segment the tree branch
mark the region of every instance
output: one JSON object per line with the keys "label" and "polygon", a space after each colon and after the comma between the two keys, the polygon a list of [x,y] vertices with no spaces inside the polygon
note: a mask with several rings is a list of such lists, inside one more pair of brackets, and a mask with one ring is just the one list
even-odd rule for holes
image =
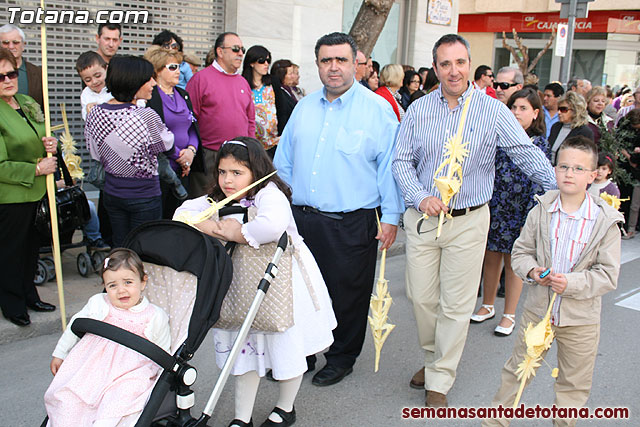
{"label": "tree branch", "polygon": [[553,42],[555,38],[556,34],[555,28],[552,32],[551,36],[544,48],[543,48],[533,60],[530,64],[526,72],[530,72],[534,69],[538,62],[548,49],[549,49]]}
{"label": "tree branch", "polygon": [[503,30],[503,39],[502,44],[503,42],[503,47],[507,49],[511,54],[513,56],[515,60],[518,64],[520,69],[522,69],[521,65],[522,61],[519,56],[515,49],[506,42],[506,34]]}

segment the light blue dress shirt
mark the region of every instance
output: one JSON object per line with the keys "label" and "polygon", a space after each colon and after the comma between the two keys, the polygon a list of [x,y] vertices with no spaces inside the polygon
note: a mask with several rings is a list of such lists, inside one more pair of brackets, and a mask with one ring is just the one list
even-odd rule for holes
{"label": "light blue dress shirt", "polygon": [[381,221],[388,224],[397,225],[404,208],[400,192],[391,172],[391,165],[398,122],[389,102],[354,81],[353,85],[341,96],[332,102],[328,101],[324,88],[305,97],[298,102],[284,130],[277,148],[274,163],[281,178],[292,187],[292,204],[310,206],[326,212],[349,212],[364,208],[369,209],[381,206],[382,216]]}
{"label": "light blue dress shirt", "polygon": [[543,106],[544,117],[545,121],[546,131],[546,139],[548,140],[550,134],[551,128],[555,123],[559,121],[559,116],[557,112],[556,112],[555,116],[551,117],[550,114],[547,109]]}
{"label": "light blue dress shirt", "polygon": [[180,65],[180,73],[179,82],[176,86],[181,87],[179,88],[186,89],[187,82],[193,77],[193,73],[192,70],[190,66],[187,62],[183,61]]}

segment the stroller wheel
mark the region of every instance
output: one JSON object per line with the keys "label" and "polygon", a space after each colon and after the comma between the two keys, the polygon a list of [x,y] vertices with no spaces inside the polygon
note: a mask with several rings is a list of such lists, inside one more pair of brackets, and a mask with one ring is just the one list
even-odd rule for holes
{"label": "stroller wheel", "polygon": [[91,254],[92,268],[93,266],[94,271],[98,272],[101,271],[102,265],[106,257],[106,253],[104,252],[100,252],[96,251]]}
{"label": "stroller wheel", "polygon": [[44,263],[46,265],[47,271],[47,281],[51,281],[55,279],[56,275],[55,268],[55,264],[53,258],[49,256],[46,256],[41,259]]}
{"label": "stroller wheel", "polygon": [[38,259],[37,262],[36,271],[34,279],[34,284],[37,285],[43,285],[47,280],[48,275],[47,271],[47,267],[45,263],[42,259]]}
{"label": "stroller wheel", "polygon": [[80,275],[84,277],[88,277],[93,270],[92,262],[91,258],[87,252],[83,252],[78,255],[77,260],[77,268]]}

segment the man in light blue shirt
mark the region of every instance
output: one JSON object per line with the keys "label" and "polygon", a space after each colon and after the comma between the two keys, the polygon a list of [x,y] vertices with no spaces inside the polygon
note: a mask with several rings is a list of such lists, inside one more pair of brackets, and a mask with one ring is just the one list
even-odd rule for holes
{"label": "man in light blue shirt", "polygon": [[[391,163],[398,122],[390,106],[384,99],[355,82],[357,46],[351,37],[342,33],[331,33],[320,38],[315,46],[316,61],[323,89],[308,95],[297,104],[284,130],[277,148],[274,162],[279,174],[292,188],[293,213],[300,233],[317,261],[331,296],[338,324],[334,332],[334,343],[325,355],[328,364],[314,376],[312,383],[320,387],[337,383],[350,373],[364,342],[369,302],[374,280],[377,243],[381,241],[381,249],[390,247],[396,236],[398,221],[403,210],[403,202],[391,171]],[[381,231],[377,227],[375,210],[379,206],[381,213]],[[307,360],[311,370],[315,367],[315,355]]]}
{"label": "man in light blue shirt", "polygon": [[543,98],[543,108],[546,130],[546,138],[548,139],[550,134],[551,128],[555,123],[559,121],[558,110],[558,100],[564,93],[563,87],[557,83],[551,83],[544,87]]}

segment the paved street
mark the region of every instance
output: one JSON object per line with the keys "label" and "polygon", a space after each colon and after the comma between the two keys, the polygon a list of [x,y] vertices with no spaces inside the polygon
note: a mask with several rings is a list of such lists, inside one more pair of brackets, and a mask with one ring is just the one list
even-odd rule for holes
{"label": "paved street", "polygon": [[[311,386],[310,376],[306,376],[296,402],[299,426],[388,426],[425,424],[442,426],[479,425],[479,421],[446,420],[436,421],[402,420],[401,413],[403,406],[423,406],[425,392],[408,388],[408,381],[423,361],[418,347],[413,316],[404,291],[404,255],[388,259],[387,274],[394,303],[390,313],[391,322],[397,325],[384,346],[379,373],[373,373],[374,349],[369,336],[352,375],[337,385],[326,388]],[[617,291],[606,295],[603,300],[602,331],[592,393],[588,406],[625,406],[631,408],[631,419],[610,421],[586,420],[578,425],[609,426],[637,426],[640,412],[640,388],[637,378],[640,367],[638,352],[640,310],[640,285],[637,279],[640,275],[640,238],[623,242],[623,266]],[[50,354],[59,336],[59,332],[49,333],[0,345],[0,356],[5,367],[0,373],[0,406],[3,426],[38,426],[45,414],[42,397],[51,379],[49,371]],[[471,325],[466,347],[459,367],[457,380],[449,395],[450,404],[457,406],[488,406],[499,384],[500,369],[513,348],[513,337],[499,338],[492,334],[497,318],[479,325]],[[195,356],[194,364],[199,370],[196,392],[197,400],[194,415],[203,408],[219,372],[213,362],[212,343],[210,335]],[[527,404],[551,405],[553,401],[553,382],[548,366],[542,365],[531,386],[525,390],[522,401]],[[77,301],[83,294],[90,295],[100,290],[97,276],[84,280],[77,276],[72,256],[68,254],[65,267],[67,287]],[[278,389],[275,383],[262,381],[254,412],[254,424],[260,425],[276,402]],[[233,381],[229,381],[218,407],[210,426],[225,426],[233,417]],[[40,292],[53,302],[55,282],[50,282]],[[539,420],[531,422],[514,422],[513,425],[548,425],[552,423]],[[554,349],[546,359],[552,367],[556,366]],[[1,338],[11,326],[0,320]],[[501,313],[503,300],[498,298],[496,312]],[[35,324],[41,321],[34,315]],[[636,309],[623,306],[635,305]]]}

